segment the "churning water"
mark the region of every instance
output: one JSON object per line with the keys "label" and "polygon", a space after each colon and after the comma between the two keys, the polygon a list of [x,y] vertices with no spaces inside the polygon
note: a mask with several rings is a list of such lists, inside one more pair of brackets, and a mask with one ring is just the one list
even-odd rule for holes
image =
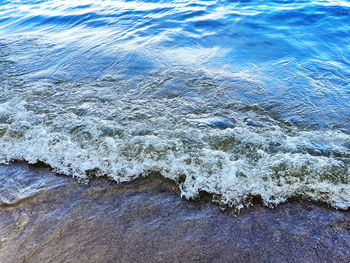
{"label": "churning water", "polygon": [[50,165],[55,171],[86,180],[92,175],[106,175],[119,182],[128,181],[155,172],[178,183],[184,198],[195,198],[201,190],[213,194],[214,201],[239,208],[248,205],[254,196],[260,196],[266,205],[274,206],[294,196],[325,202],[337,208],[350,208],[350,3],[346,1],[258,1],[192,1],[174,0],[156,1],[36,0],[21,1],[0,2],[0,163],[6,163],[17,160],[23,160],[33,163],[40,161]]}

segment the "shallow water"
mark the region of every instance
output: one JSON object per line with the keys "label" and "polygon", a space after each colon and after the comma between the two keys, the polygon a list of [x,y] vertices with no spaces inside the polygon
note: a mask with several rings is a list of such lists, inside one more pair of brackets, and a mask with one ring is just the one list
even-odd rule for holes
{"label": "shallow water", "polygon": [[254,196],[260,196],[265,204],[273,206],[295,196],[329,203],[334,207],[347,209],[350,205],[350,77],[350,5],[345,1],[158,1],[1,1],[0,9],[0,163],[7,163],[17,159],[33,163],[40,161],[50,165],[55,171],[86,180],[93,175],[106,175],[118,182],[129,181],[156,171],[178,184],[184,197],[194,199],[202,190],[214,195],[214,201],[239,208],[249,204]]}

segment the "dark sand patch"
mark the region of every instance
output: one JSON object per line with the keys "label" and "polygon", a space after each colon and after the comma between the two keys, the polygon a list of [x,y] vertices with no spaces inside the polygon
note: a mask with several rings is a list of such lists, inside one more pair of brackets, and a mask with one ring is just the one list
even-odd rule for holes
{"label": "dark sand patch", "polygon": [[70,177],[56,176],[45,167],[29,166],[23,163],[17,163],[7,166],[0,166],[0,202],[0,262],[186,262],[350,262],[350,212],[338,211],[306,202],[290,202],[273,209],[257,206],[245,210],[238,215],[229,212],[224,213],[217,207],[207,202],[189,202],[181,200],[172,184],[155,177],[140,179],[134,182],[120,185],[108,180],[94,179],[87,185],[80,184]]}

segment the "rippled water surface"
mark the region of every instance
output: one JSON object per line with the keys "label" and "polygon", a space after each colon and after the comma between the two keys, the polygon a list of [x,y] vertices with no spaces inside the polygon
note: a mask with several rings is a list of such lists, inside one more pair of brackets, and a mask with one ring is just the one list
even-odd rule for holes
{"label": "rippled water surface", "polygon": [[6,163],[16,160],[47,163],[59,173],[68,174],[84,180],[93,175],[106,175],[119,182],[132,180],[141,175],[157,172],[177,182],[184,197],[193,199],[201,190],[213,194],[215,201],[239,208],[250,203],[251,197],[260,196],[266,205],[274,205],[296,196],[328,203],[339,208],[349,208],[350,201],[350,3],[346,1],[85,1],[45,1],[1,1],[0,6],[0,163]]}

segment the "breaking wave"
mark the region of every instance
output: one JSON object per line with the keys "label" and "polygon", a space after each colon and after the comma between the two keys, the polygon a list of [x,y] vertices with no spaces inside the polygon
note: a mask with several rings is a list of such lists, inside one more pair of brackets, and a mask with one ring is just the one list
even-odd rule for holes
{"label": "breaking wave", "polygon": [[[259,196],[265,205],[274,206],[293,197],[298,197],[325,202],[337,208],[350,208],[350,107],[348,51],[342,43],[349,40],[348,6],[324,1],[310,4],[291,1],[282,7],[278,2],[272,1],[270,7],[247,2],[198,2],[191,4],[179,1],[155,3],[143,2],[103,1],[99,4],[89,1],[83,6],[56,1],[31,1],[24,3],[14,1],[1,4],[4,8],[0,12],[0,29],[3,34],[0,44],[0,164],[23,159],[30,163],[43,162],[51,166],[55,172],[70,175],[84,181],[94,176],[106,176],[118,182],[124,182],[156,172],[178,184],[182,196],[189,199],[195,198],[203,191],[212,194],[213,201],[239,209],[250,204],[255,196]],[[299,25],[305,27],[302,32],[318,28],[319,35],[300,35]],[[312,15],[308,6],[313,4],[317,11]],[[326,44],[335,47],[331,50],[324,48]]]}

